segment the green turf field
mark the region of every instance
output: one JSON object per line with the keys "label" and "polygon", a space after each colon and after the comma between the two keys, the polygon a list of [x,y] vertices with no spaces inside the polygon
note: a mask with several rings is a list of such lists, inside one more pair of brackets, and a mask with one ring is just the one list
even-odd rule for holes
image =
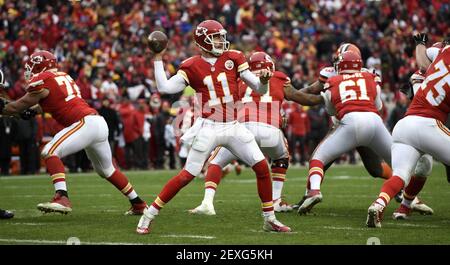
{"label": "green turf field", "polygon": [[[70,215],[50,214],[43,215],[36,208],[36,204],[50,199],[54,193],[49,176],[33,176],[0,178],[0,208],[15,210],[15,219],[7,220],[0,220],[0,244],[65,244],[69,237],[78,237],[82,244],[339,244],[366,244],[368,237],[378,237],[382,244],[450,244],[450,185],[446,181],[444,167],[436,164],[433,173],[420,196],[436,211],[433,216],[413,215],[411,219],[404,221],[393,221],[390,216],[398,204],[393,201],[387,211],[382,230],[365,228],[366,210],[377,195],[383,180],[370,178],[362,167],[337,166],[328,171],[322,189],[325,200],[314,209],[314,215],[300,216],[295,212],[278,214],[278,219],[292,228],[293,232],[289,234],[268,233],[262,230],[262,218],[260,214],[260,203],[257,195],[255,178],[250,170],[244,170],[242,175],[236,177],[233,172],[225,178],[219,187],[215,202],[216,216],[192,216],[186,211],[198,205],[203,197],[203,180],[196,179],[176,196],[163,210],[156,220],[151,234],[146,236],[136,235],[135,230],[139,217],[122,215],[130,207],[127,200],[110,184],[94,174],[68,175],[67,180],[69,193],[73,206],[73,211]],[[127,172],[136,190],[144,199],[151,201],[175,171]],[[306,180],[306,168],[289,169],[284,191],[287,201],[295,203],[303,193]]]}

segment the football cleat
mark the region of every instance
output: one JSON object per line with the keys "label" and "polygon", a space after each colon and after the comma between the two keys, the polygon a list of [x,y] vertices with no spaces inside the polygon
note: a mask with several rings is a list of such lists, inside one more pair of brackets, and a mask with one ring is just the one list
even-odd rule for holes
{"label": "football cleat", "polygon": [[320,190],[310,190],[306,196],[306,197],[303,202],[298,208],[298,213],[302,215],[305,214],[306,214],[311,211],[311,210],[316,204],[321,202],[323,198],[322,194],[321,194]]}
{"label": "football cleat", "polygon": [[413,212],[417,212],[423,215],[432,215],[434,212],[432,208],[428,206],[424,203],[417,197],[415,197],[411,204],[411,209]]}
{"label": "football cleat", "polygon": [[274,207],[274,211],[277,212],[289,212],[293,210],[293,207],[290,205],[285,201],[281,198],[275,200],[273,205]]}
{"label": "football cleat", "polygon": [[381,228],[381,224],[383,217],[385,207],[381,205],[378,203],[374,202],[368,209],[368,214],[367,218],[366,223],[367,226],[373,228]]}
{"label": "football cleat", "polygon": [[137,233],[142,235],[149,234],[151,230],[151,225],[153,220],[156,217],[148,212],[148,208],[149,207],[145,208],[137,226],[136,231]]}
{"label": "football cleat", "polygon": [[293,210],[294,209],[298,209],[303,203],[307,198],[307,197],[305,194],[300,201],[296,204],[292,205]]}
{"label": "football cleat", "polygon": [[132,204],[131,208],[123,214],[126,215],[142,215],[143,213],[143,212],[147,206],[148,205],[144,202],[140,203],[138,203]]}
{"label": "football cleat", "polygon": [[265,218],[263,228],[263,230],[270,232],[291,232],[291,228],[283,224],[276,219],[275,216],[270,216],[272,217]]}
{"label": "football cleat", "polygon": [[394,211],[392,218],[393,217],[394,220],[404,220],[409,218],[409,215],[411,215],[412,210],[406,206],[402,204]]}
{"label": "football cleat", "polygon": [[53,212],[57,212],[63,214],[67,214],[72,211],[71,204],[68,198],[69,197],[64,196],[57,192],[51,202],[41,203],[37,204],[37,209],[45,213]]}
{"label": "football cleat", "polygon": [[189,210],[189,213],[193,214],[206,215],[216,215],[216,213],[213,205],[209,203],[202,202],[199,206],[193,209]]}
{"label": "football cleat", "polygon": [[14,213],[8,210],[4,210],[0,209],[0,219],[9,219],[14,217]]}

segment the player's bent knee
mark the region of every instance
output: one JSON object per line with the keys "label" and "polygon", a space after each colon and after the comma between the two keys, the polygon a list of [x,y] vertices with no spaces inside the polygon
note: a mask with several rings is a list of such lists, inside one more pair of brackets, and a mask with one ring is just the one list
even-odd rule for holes
{"label": "player's bent knee", "polygon": [[289,158],[280,158],[282,159],[275,160],[272,162],[271,166],[272,170],[274,168],[279,168],[288,169],[289,165]]}
{"label": "player's bent knee", "polygon": [[100,168],[94,165],[94,168],[97,173],[98,174],[103,178],[108,178],[112,176],[116,169],[114,166],[112,166],[106,169]]}
{"label": "player's bent knee", "polygon": [[431,174],[432,169],[432,165],[433,161],[431,156],[425,155],[420,158],[417,163],[414,174],[416,177],[420,177],[425,178]]}

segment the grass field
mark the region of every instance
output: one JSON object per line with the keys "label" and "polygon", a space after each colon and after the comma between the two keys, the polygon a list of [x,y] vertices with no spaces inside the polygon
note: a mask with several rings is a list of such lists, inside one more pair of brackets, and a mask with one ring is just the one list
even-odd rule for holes
{"label": "grass field", "polygon": [[[366,244],[368,237],[378,237],[382,244],[450,244],[450,185],[446,182],[444,168],[440,165],[436,165],[424,189],[421,197],[436,211],[434,216],[422,216],[415,214],[407,221],[393,221],[390,216],[398,204],[393,201],[387,210],[383,228],[378,230],[365,228],[366,210],[378,193],[383,180],[371,178],[362,167],[337,166],[330,169],[323,184],[324,201],[314,209],[314,215],[300,216],[295,212],[278,214],[278,219],[292,228],[293,232],[289,234],[263,233],[259,199],[257,195],[255,178],[250,170],[244,170],[242,175],[238,176],[231,174],[225,178],[219,187],[215,203],[217,216],[198,216],[190,215],[187,210],[198,205],[203,197],[203,180],[196,179],[176,196],[163,210],[156,220],[151,235],[144,236],[134,233],[139,217],[135,216],[122,216],[129,206],[128,201],[110,184],[94,174],[69,175],[67,179],[70,197],[73,205],[73,211],[70,215],[50,214],[43,215],[36,208],[36,204],[50,199],[53,194],[53,187],[48,176],[32,176],[0,178],[0,208],[15,210],[16,217],[10,220],[0,220],[0,244],[65,244],[68,237],[78,237],[82,244],[257,244]],[[171,171],[148,171],[144,172],[126,172],[141,197],[149,201],[153,200],[164,184],[175,172]],[[287,201],[295,203],[303,193],[306,180],[306,168],[294,168],[289,170],[284,192]]]}

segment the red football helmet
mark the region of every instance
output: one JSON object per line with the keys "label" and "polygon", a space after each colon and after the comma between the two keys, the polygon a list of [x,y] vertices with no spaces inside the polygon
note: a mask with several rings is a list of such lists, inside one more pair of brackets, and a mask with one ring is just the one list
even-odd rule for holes
{"label": "red football helmet", "polygon": [[360,54],[358,54],[352,51],[347,51],[345,52],[344,52],[339,56],[335,65],[336,70],[339,74],[344,73],[349,73],[353,72],[360,71],[362,67],[362,60]]}
{"label": "red football helmet", "polygon": [[356,53],[361,57],[361,53],[359,49],[355,44],[349,43],[344,43],[340,45],[338,49],[335,53],[333,57],[333,63],[335,63],[338,59],[341,54],[347,51],[352,51]]}
{"label": "red football helmet", "polygon": [[43,50],[42,51],[38,51],[31,54],[28,60],[26,61],[25,66],[25,80],[29,80],[34,74],[38,74],[44,71],[57,68],[58,66],[57,62],[57,58],[51,53],[47,51]]}
{"label": "red football helmet", "polygon": [[250,70],[252,71],[256,71],[269,68],[272,72],[275,71],[275,65],[273,61],[269,55],[264,52],[254,52],[250,57],[249,62]]}
{"label": "red football helmet", "polygon": [[[198,25],[195,30],[194,35],[195,42],[201,49],[214,55],[215,56],[220,56],[223,52],[228,50],[230,43],[226,40],[226,36],[227,32],[220,23],[214,20],[205,20]],[[215,38],[217,35],[219,39]]]}

